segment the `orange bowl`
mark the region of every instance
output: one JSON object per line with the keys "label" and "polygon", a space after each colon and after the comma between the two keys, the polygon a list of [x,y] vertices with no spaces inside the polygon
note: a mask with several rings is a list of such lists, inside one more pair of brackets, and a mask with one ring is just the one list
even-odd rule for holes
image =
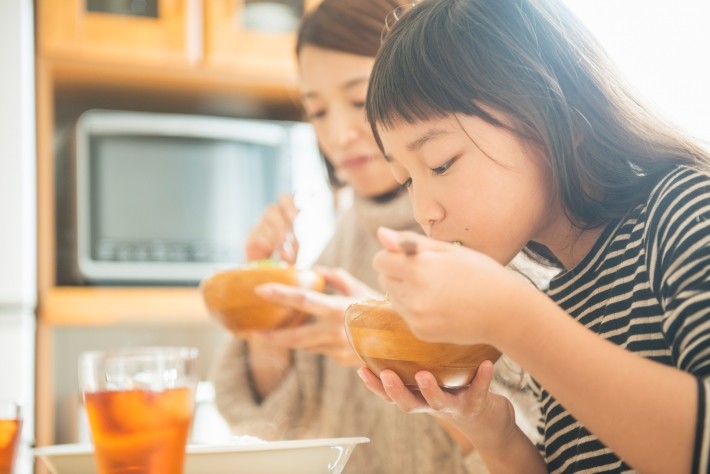
{"label": "orange bowl", "polygon": [[282,262],[266,261],[259,261],[215,273],[204,279],[200,286],[203,299],[211,316],[227,329],[236,334],[243,335],[249,331],[273,329],[300,324],[306,319],[307,315],[284,306],[264,300],[253,291],[257,286],[266,283],[279,283],[323,292],[326,284],[322,276],[311,270],[299,269]]}
{"label": "orange bowl", "polygon": [[459,388],[469,386],[480,364],[486,360],[497,361],[501,354],[498,350],[491,346],[483,344],[473,345],[463,345],[425,342],[415,336],[400,315],[393,310],[389,302],[383,301],[371,301],[349,305],[345,314],[345,326],[347,335],[351,345],[363,362],[378,376],[382,370],[389,369],[395,372],[407,386],[416,387],[415,373],[424,370],[432,372],[441,388]]}

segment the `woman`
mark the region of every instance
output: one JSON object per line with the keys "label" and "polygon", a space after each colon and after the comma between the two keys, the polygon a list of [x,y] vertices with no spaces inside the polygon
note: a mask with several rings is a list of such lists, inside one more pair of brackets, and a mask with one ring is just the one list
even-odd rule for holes
{"label": "woman", "polygon": [[[277,285],[262,286],[261,296],[299,309],[314,315],[309,325],[250,336],[248,341],[233,340],[213,370],[219,409],[236,433],[272,438],[368,436],[372,442],[356,448],[346,470],[359,474],[400,472],[429,474],[433,472],[460,473],[482,472],[477,455],[456,430],[444,427],[430,416],[407,417],[394,407],[380,404],[361,383],[353,366],[360,365],[343,332],[343,310],[357,297],[381,294],[369,288],[378,286],[371,260],[381,247],[376,237],[376,229],[384,224],[401,230],[422,231],[412,216],[409,198],[392,176],[367,123],[364,108],[368,82],[386,16],[399,5],[395,0],[326,0],[303,21],[298,34],[297,49],[302,103],[308,120],[313,124],[328,166],[331,184],[351,186],[354,196],[353,205],[340,220],[333,237],[317,261],[330,286],[340,295],[324,295]],[[246,247],[248,260],[268,258],[281,249],[282,257],[294,262],[298,244],[291,241],[292,224],[297,212],[292,200],[284,197],[279,204],[268,209],[249,237]]]}

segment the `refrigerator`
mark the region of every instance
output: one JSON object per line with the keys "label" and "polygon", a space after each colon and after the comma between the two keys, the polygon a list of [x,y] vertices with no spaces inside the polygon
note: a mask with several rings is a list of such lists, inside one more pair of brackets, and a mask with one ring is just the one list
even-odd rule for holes
{"label": "refrigerator", "polygon": [[33,0],[1,0],[0,5],[0,118],[0,398],[19,400],[23,407],[23,429],[16,474],[28,474],[32,471],[33,461],[30,451],[34,437],[34,365],[36,309],[36,202],[34,83],[33,9]]}

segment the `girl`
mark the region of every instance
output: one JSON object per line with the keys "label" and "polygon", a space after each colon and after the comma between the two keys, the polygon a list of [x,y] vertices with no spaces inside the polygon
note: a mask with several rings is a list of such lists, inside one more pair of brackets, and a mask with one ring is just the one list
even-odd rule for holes
{"label": "girl", "polygon": [[[451,422],[467,434],[492,472],[710,472],[710,157],[707,151],[645,109],[616,74],[599,45],[576,18],[558,0],[426,0],[411,7],[391,29],[376,60],[369,87],[366,112],[396,179],[408,188],[416,218],[430,238],[381,228],[378,236],[385,248],[373,260],[383,288],[419,337],[432,341],[493,344],[528,371],[543,408],[539,428],[544,440],[535,448],[512,422],[512,408],[504,398],[487,392],[492,366],[484,362],[470,388],[455,395],[438,390],[431,373],[418,373],[419,393],[408,392],[393,372],[382,372],[380,380],[364,368],[359,373],[371,390],[406,412],[427,411]],[[561,269],[545,295],[523,284],[502,267],[521,249]],[[398,245],[404,239],[417,243],[417,254],[405,255]]]}
{"label": "girl", "polygon": [[[264,286],[261,296],[314,315],[308,325],[250,336],[248,341],[233,339],[212,369],[218,407],[235,432],[271,439],[282,438],[368,436],[371,442],[356,449],[348,463],[348,472],[363,474],[395,473],[485,473],[469,442],[455,430],[429,416],[408,417],[395,408],[381,404],[361,383],[353,365],[360,365],[345,336],[343,325],[345,307],[366,293],[376,295],[377,277],[371,262],[380,247],[375,230],[384,224],[398,229],[422,232],[413,217],[408,196],[391,174],[374,139],[364,113],[367,85],[386,15],[399,5],[395,0],[325,0],[303,22],[299,30],[297,48],[302,102],[308,119],[313,124],[330,171],[333,186],[349,185],[354,195],[353,206],[342,216],[333,237],[316,263],[330,267],[318,269],[340,294],[327,295],[276,285]],[[246,252],[248,260],[268,258],[288,239],[297,212],[292,200],[285,198],[267,210],[248,238]],[[518,392],[515,402],[535,406],[532,397]],[[282,256],[294,262],[295,252],[288,252]]]}

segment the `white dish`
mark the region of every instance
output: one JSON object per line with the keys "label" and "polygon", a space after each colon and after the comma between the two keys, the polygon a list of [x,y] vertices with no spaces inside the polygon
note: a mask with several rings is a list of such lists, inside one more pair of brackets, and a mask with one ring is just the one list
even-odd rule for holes
{"label": "white dish", "polygon": [[[275,441],[241,445],[227,445],[213,446],[192,445],[187,447],[184,474],[233,474],[239,472],[254,474],[340,474],[357,444],[369,442],[368,437],[345,438]],[[32,452],[44,462],[52,474],[96,474],[93,456],[93,447],[89,445],[66,444],[36,448]]]}

